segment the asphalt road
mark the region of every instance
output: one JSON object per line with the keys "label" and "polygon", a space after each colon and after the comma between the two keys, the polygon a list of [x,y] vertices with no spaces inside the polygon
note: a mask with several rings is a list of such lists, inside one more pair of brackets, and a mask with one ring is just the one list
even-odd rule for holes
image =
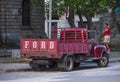
{"label": "asphalt road", "polygon": [[115,63],[110,63],[108,67],[102,68],[98,68],[96,64],[85,64],[83,63],[80,68],[76,69],[72,70],[74,71],[68,72],[62,72],[57,69],[48,70],[44,71],[36,71],[38,72],[30,70],[29,70],[17,72],[1,73],[0,76],[0,82],[120,82],[120,62],[113,62]]}

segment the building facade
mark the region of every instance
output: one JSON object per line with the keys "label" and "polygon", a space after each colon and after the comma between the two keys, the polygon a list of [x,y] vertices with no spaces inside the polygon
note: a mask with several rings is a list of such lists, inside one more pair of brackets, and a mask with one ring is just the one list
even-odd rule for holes
{"label": "building facade", "polygon": [[20,38],[31,38],[29,37],[35,38],[41,36],[42,36],[43,39],[46,35],[45,36],[44,26],[45,24],[44,20],[45,22],[44,11],[44,0],[37,0],[41,3],[40,5],[36,5],[36,4],[32,2],[35,0],[0,0],[0,48],[11,48],[9,49],[19,48],[20,46]]}

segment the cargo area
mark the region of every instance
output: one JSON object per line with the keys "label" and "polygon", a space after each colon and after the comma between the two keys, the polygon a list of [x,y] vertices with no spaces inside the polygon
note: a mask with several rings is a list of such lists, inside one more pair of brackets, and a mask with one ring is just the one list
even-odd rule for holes
{"label": "cargo area", "polygon": [[[48,39],[44,39],[36,38],[37,39],[29,38],[22,38],[21,41],[21,52],[26,54],[26,57],[40,57],[55,58],[61,58],[63,55],[68,54],[75,54],[84,53],[88,53],[88,47],[87,36],[86,31],[88,30],[84,29],[74,28],[72,29],[59,29],[60,33],[59,38]],[[56,33],[55,35],[57,35]]]}

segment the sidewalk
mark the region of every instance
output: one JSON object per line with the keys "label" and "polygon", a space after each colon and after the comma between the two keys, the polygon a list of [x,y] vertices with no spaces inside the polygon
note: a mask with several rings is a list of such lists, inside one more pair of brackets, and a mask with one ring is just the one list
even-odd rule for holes
{"label": "sidewalk", "polygon": [[[0,73],[8,72],[12,72],[23,71],[30,71],[31,69],[31,68],[28,63],[0,63]],[[120,62],[120,57],[114,57],[110,58],[110,63],[113,62]]]}
{"label": "sidewalk", "polygon": [[23,71],[27,71],[31,70],[31,68],[28,63],[0,63],[0,73],[7,72],[12,72]]}

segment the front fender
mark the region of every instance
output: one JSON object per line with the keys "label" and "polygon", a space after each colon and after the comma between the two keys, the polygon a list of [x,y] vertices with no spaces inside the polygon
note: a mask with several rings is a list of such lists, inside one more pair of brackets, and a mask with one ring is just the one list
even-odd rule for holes
{"label": "front fender", "polygon": [[105,51],[106,53],[106,47],[103,45],[97,45],[95,46],[94,47],[94,56],[95,58],[99,58],[103,56],[102,55]]}

